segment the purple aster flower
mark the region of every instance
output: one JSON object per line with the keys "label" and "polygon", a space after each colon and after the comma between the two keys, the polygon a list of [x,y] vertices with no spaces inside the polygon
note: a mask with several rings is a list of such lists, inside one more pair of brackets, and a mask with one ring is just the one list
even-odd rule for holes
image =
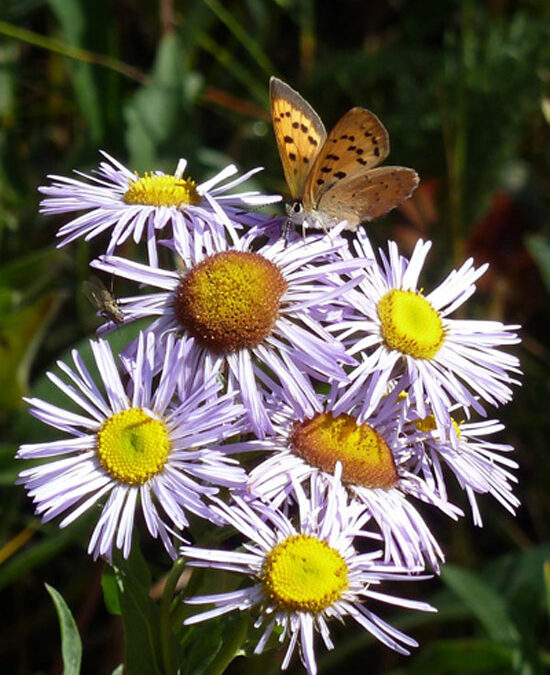
{"label": "purple aster flower", "polygon": [[356,502],[349,502],[336,472],[332,483],[318,480],[318,476],[312,476],[309,497],[300,485],[295,485],[293,496],[298,505],[298,525],[294,524],[284,513],[259,502],[248,503],[237,496],[231,506],[217,500],[214,507],[220,518],[234,527],[249,540],[242,551],[218,551],[185,546],[180,550],[183,556],[191,559],[190,565],[228,570],[249,577],[254,584],[231,592],[208,595],[186,599],[186,603],[198,605],[209,604],[215,607],[185,620],[189,625],[236,610],[256,612],[257,616],[255,627],[261,629],[262,633],[254,651],[260,654],[276,628],[280,629],[279,642],[288,644],[282,666],[286,670],[298,643],[300,656],[308,673],[314,675],[317,671],[314,643],[315,632],[319,632],[327,649],[335,648],[329,633],[328,620],[350,616],[363,628],[387,646],[403,654],[409,654],[408,647],[417,646],[416,641],[389,625],[373,611],[372,603],[386,603],[424,611],[436,611],[426,603],[392,596],[374,589],[385,580],[415,580],[422,578],[401,567],[380,560],[382,551],[359,553],[354,546],[355,539],[362,534],[366,511]]}
{"label": "purple aster flower", "polygon": [[100,162],[99,168],[89,175],[78,172],[86,181],[51,175],[52,185],[39,188],[47,196],[41,203],[41,212],[45,214],[59,214],[86,211],[61,227],[56,236],[61,237],[60,247],[82,237],[89,240],[107,230],[111,231],[107,253],[112,254],[116,248],[132,235],[136,244],[146,236],[150,265],[157,266],[156,232],[171,223],[174,237],[184,240],[195,227],[212,232],[214,236],[224,237],[226,228],[233,230],[239,223],[254,224],[266,216],[247,214],[243,209],[280,201],[280,196],[263,196],[254,191],[231,194],[226,193],[247,180],[262,168],[257,168],[224,184],[219,184],[238,173],[235,165],[229,165],[214,177],[198,186],[191,178],[184,178],[186,160],[180,160],[173,176],[157,171],[147,173],[142,176],[130,170],[106,153],[102,152],[107,161]]}
{"label": "purple aster flower", "polygon": [[[408,381],[408,396],[416,405],[418,417],[424,417],[433,411],[438,427],[443,434],[452,434],[449,408],[456,403],[485,415],[480,398],[495,406],[509,401],[513,395],[509,385],[518,383],[510,374],[520,373],[518,358],[497,349],[502,345],[516,344],[520,340],[513,331],[519,326],[506,326],[497,321],[450,319],[449,315],[466,301],[475,291],[475,282],[486,270],[487,264],[476,270],[470,258],[457,270],[452,271],[435,290],[425,295],[418,287],[418,279],[431,244],[419,240],[409,261],[399,255],[396,244],[389,241],[389,257],[380,251],[381,265],[375,264],[367,270],[360,286],[346,297],[351,305],[344,320],[333,325],[332,330],[344,340],[351,354],[361,354],[362,362],[350,376],[354,383],[347,391],[348,400],[361,403],[363,415],[376,408],[392,377],[405,376]],[[366,235],[359,230],[355,244],[357,254],[373,258],[374,252]],[[432,409],[426,409],[426,401]]]}
{"label": "purple aster flower", "polygon": [[513,515],[520,503],[513,493],[512,483],[517,483],[517,479],[510,470],[517,469],[519,464],[505,455],[513,451],[513,446],[493,442],[488,438],[504,429],[504,425],[495,420],[485,420],[473,422],[453,422],[456,438],[452,441],[442,437],[436,426],[434,416],[430,415],[420,420],[413,415],[410,422],[403,427],[408,433],[410,442],[417,455],[416,470],[422,473],[426,481],[432,485],[439,494],[445,496],[447,492],[444,465],[453,473],[461,488],[466,492],[471,509],[474,524],[481,527],[483,523],[476,498],[480,494],[489,494]]}
{"label": "purple aster flower", "polygon": [[[345,347],[326,330],[325,325],[334,316],[341,316],[341,309],[332,304],[335,298],[339,300],[360,281],[357,271],[361,271],[371,262],[362,258],[345,258],[343,252],[348,245],[334,229],[330,233],[286,243],[281,239],[262,245],[254,253],[250,250],[255,242],[246,236],[236,240],[233,247],[224,245],[221,251],[211,238],[197,235],[185,261],[186,269],[162,270],[116,257],[103,256],[91,265],[106,272],[162,289],[159,293],[119,299],[125,321],[158,316],[148,329],[160,337],[174,332],[185,342],[192,338],[195,342],[189,356],[194,362],[191,372],[204,371],[207,377],[215,373],[224,378],[228,391],[239,391],[255,433],[261,436],[273,429],[264,404],[270,391],[280,387],[285,400],[295,409],[313,412],[316,397],[313,381],[346,380],[343,364],[353,365],[357,361],[346,354]],[[110,321],[107,330],[116,326]]]}
{"label": "purple aster flower", "polygon": [[433,487],[408,467],[415,456],[410,447],[410,440],[402,433],[403,415],[403,402],[396,391],[383,399],[369,417],[358,415],[353,406],[342,405],[338,397],[339,392],[334,388],[328,397],[318,396],[316,408],[319,412],[312,415],[297,415],[289,407],[278,404],[272,416],[275,435],[266,439],[237,443],[234,447],[235,452],[256,451],[268,451],[272,455],[250,471],[249,491],[252,497],[270,502],[272,506],[279,507],[293,493],[293,485],[310,479],[311,475],[318,475],[320,480],[330,480],[337,462],[341,462],[343,469],[343,482],[352,497],[366,507],[379,527],[385,542],[385,560],[410,567],[423,566],[426,558],[434,569],[438,571],[438,561],[444,559],[442,551],[423,518],[411,501],[412,497],[436,506],[453,519],[462,514],[460,510],[441,497]]}
{"label": "purple aster flower", "polygon": [[124,386],[107,341],[91,342],[91,347],[104,392],[95,383],[76,349],[72,353],[74,369],[59,361],[58,365],[68,382],[49,372],[49,378],[82,412],[73,412],[38,399],[29,399],[32,414],[43,422],[67,434],[69,438],[55,441],[22,445],[16,456],[22,459],[54,459],[21,471],[18,482],[24,484],[44,522],[65,513],[59,527],[64,527],[107,497],[87,550],[95,557],[102,555],[111,558],[113,546],[122,549],[124,557],[129,556],[135,515],[139,503],[148,530],[153,537],[160,537],[169,553],[175,554],[167,521],[179,529],[187,526],[186,510],[212,521],[212,511],[201,499],[217,492],[217,486],[230,487],[242,486],[247,476],[236,461],[226,455],[230,447],[218,446],[225,439],[242,431],[243,410],[229,395],[219,396],[220,384],[213,378],[181,394],[181,404],[172,406],[178,371],[186,366],[190,346],[169,339],[165,342],[164,363],[158,379],[153,377],[153,363],[156,346],[154,336],[141,334],[129,384]]}

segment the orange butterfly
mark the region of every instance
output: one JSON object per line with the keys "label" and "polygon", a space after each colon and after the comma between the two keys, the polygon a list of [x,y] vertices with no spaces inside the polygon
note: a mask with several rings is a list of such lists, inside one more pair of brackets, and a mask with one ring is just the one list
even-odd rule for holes
{"label": "orange butterfly", "polygon": [[375,114],[363,108],[354,107],[339,120],[328,136],[322,121],[307,101],[297,91],[273,76],[270,81],[271,112],[275,136],[287,185],[294,203],[286,206],[290,223],[327,229],[346,219],[348,229],[355,230],[361,222],[380,217],[409,198],[419,182],[418,174],[410,168],[395,166],[377,167],[389,155],[389,136],[384,126]]}

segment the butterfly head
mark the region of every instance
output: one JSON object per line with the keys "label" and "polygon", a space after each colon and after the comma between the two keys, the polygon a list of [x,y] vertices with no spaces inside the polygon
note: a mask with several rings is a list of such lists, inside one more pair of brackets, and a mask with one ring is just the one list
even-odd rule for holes
{"label": "butterfly head", "polygon": [[295,202],[292,204],[286,204],[285,206],[288,218],[289,223],[296,225],[302,225],[306,219],[306,213],[303,206],[300,202]]}

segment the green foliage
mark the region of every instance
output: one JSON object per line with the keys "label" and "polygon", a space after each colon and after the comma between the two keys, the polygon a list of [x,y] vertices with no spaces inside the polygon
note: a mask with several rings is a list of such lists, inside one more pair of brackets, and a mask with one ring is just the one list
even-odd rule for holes
{"label": "green foliage", "polygon": [[129,558],[125,560],[120,557],[113,566],[119,597],[119,603],[124,625],[126,649],[124,662],[126,672],[130,675],[162,675],[164,671],[160,659],[161,650],[160,645],[159,621],[160,616],[158,607],[149,596],[149,590],[152,582],[149,567],[139,551],[139,546],[135,545]]}
{"label": "green foliage", "polygon": [[50,595],[54,603],[58,616],[61,632],[61,639],[63,662],[64,667],[63,671],[63,675],[79,675],[82,656],[82,644],[76,623],[62,595],[54,588],[46,584],[46,589]]}
{"label": "green foliage", "polygon": [[[4,492],[0,513],[1,557],[0,580],[6,616],[26,616],[12,639],[0,643],[5,672],[28,673],[55,669],[59,635],[35,579],[54,578],[73,607],[83,605],[96,614],[83,636],[86,672],[121,672],[121,650],[110,652],[108,623],[123,615],[128,673],[164,673],[167,663],[177,663],[186,675],[223,667],[230,654],[249,653],[248,627],[238,615],[183,629],[181,600],[159,604],[150,597],[151,586],[166,573],[170,562],[144,547],[146,564],[138,551],[104,571],[101,582],[107,614],[96,603],[97,588],[87,582],[95,564],[86,560],[72,576],[75,555],[82,559],[97,513],[93,511],[61,531],[55,523],[40,526],[15,478],[24,465],[13,458],[17,445],[57,437],[27,413],[20,396],[35,396],[66,407],[67,401],[44,375],[76,347],[90,365],[89,340],[98,322],[79,289],[89,275],[88,260],[104,250],[105,239],[54,249],[55,232],[65,219],[39,216],[37,186],[47,184],[46,175],[93,169],[103,148],[137,171],[173,170],[180,156],[189,160],[190,175],[200,181],[231,160],[244,170],[260,165],[267,167],[254,186],[269,192],[286,190],[268,119],[268,77],[278,74],[309,99],[329,127],[353,104],[373,109],[389,129],[392,147],[390,163],[415,167],[423,182],[410,208],[372,225],[371,233],[380,240],[395,236],[406,249],[418,236],[435,239],[432,276],[438,279],[468,254],[492,266],[471,314],[524,325],[522,358],[525,385],[511,408],[502,411],[507,430],[503,441],[515,444],[521,469],[518,491],[524,505],[516,521],[481,499],[486,530],[435,521],[448,561],[433,599],[419,586],[417,594],[439,606],[439,615],[397,614],[396,623],[422,643],[409,661],[385,652],[365,636],[337,635],[337,650],[319,660],[324,671],[368,667],[369,673],[465,673],[538,675],[550,669],[548,633],[549,599],[550,521],[547,403],[550,378],[548,292],[550,288],[548,83],[550,76],[550,8],[543,0],[496,3],[371,0],[367,2],[315,3],[310,0],[247,1],[190,0],[186,3],[12,0],[0,4],[0,283],[0,484]],[[65,668],[70,646],[79,664],[78,634],[63,598],[51,589],[62,627]],[[241,670],[277,670],[271,651],[262,661],[249,658]],[[506,194],[516,209],[505,214],[495,209],[495,197]],[[108,339],[124,345],[139,325],[119,330]],[[136,248],[129,242],[124,255],[133,256]],[[195,575],[190,584],[210,583]]]}

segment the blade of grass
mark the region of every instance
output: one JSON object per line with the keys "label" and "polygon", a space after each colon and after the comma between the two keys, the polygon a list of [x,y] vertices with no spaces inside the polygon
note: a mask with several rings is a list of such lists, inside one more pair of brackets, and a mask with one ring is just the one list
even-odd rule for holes
{"label": "blade of grass", "polygon": [[18,27],[4,21],[0,21],[0,34],[67,57],[76,60],[94,64],[111,69],[128,78],[141,83],[145,83],[149,80],[146,75],[137,69],[124,63],[119,60],[66,44],[58,40],[46,37],[33,31]]}
{"label": "blade of grass", "polygon": [[231,12],[224,8],[218,0],[202,0],[216,15],[220,20],[237,39],[249,53],[257,64],[263,69],[267,76],[270,76],[275,70],[274,66],[260,46],[242,26]]}
{"label": "blade of grass", "polygon": [[239,62],[230,52],[221,46],[213,39],[205,33],[200,33],[197,37],[197,42],[201,48],[210,54],[254,95],[255,99],[263,105],[267,105],[267,82],[260,84],[255,79]]}

